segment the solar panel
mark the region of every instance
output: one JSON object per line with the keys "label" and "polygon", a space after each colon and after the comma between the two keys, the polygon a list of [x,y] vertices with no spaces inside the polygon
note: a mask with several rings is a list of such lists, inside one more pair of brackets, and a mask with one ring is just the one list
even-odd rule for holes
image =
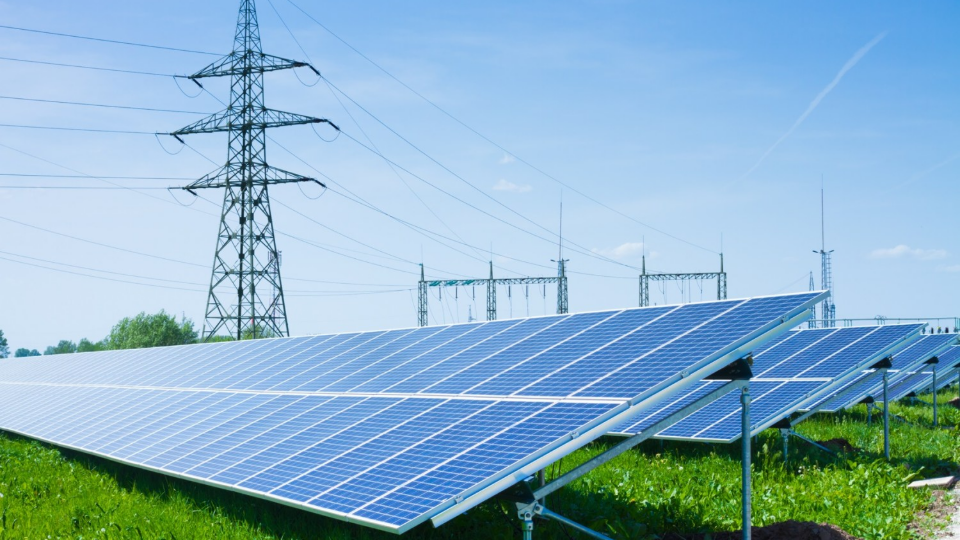
{"label": "solar panel", "polygon": [[[918,367],[931,358],[945,351],[958,340],[956,335],[942,334],[938,335],[924,335],[905,348],[897,352],[891,359],[892,366],[888,371],[888,384],[893,385],[909,372],[917,371]],[[854,406],[869,397],[882,401],[882,379],[880,371],[870,371],[860,374],[855,380],[834,392],[830,397],[820,403],[811,406],[811,408],[818,406],[820,411],[827,412],[834,412]]]}
{"label": "solar panel", "polygon": [[[889,386],[888,393],[888,399],[892,402],[902,399],[914,392],[922,392],[931,388],[933,373],[931,366],[922,366],[919,370],[906,373],[902,379]],[[947,350],[939,355],[939,361],[937,365],[938,389],[942,388],[952,383],[956,374],[956,368],[960,360],[960,346],[952,346]]]}
{"label": "solar panel", "polygon": [[[833,329],[808,329],[792,331],[756,349],[753,366],[754,377],[750,381],[752,434],[758,433],[858,376],[860,372],[917,337],[924,325],[889,325],[876,327],[856,327]],[[740,437],[739,405],[734,396],[726,396],[685,418],[655,437],[666,439],[730,442]],[[632,422],[617,427],[614,433],[622,435],[632,434],[642,431],[642,423]]]}
{"label": "solar panel", "polygon": [[0,428],[128,464],[264,498],[379,529],[401,533],[431,518],[436,525],[470,508],[609,431],[634,415],[656,415],[662,401],[697,384],[702,378],[746,354],[750,345],[779,334],[810,316],[809,308],[826,295],[819,292],[736,300],[410,329],[104,352],[9,360],[0,363]]}

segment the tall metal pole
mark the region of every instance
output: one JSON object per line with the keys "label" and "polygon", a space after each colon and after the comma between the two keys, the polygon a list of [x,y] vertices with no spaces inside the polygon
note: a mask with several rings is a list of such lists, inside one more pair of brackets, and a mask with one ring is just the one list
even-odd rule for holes
{"label": "tall metal pole", "polygon": [[424,266],[421,262],[420,267],[421,272],[420,279],[418,283],[418,323],[420,327],[424,327],[428,325],[428,303],[427,284],[425,279]]}
{"label": "tall metal pole", "polygon": [[720,253],[720,271],[718,274],[718,283],[717,300],[725,300],[727,297],[727,276],[724,270],[724,260],[723,253]]}
{"label": "tall metal pole", "polygon": [[489,279],[487,282],[487,320],[490,321],[496,320],[497,316],[496,295],[496,284],[493,273],[493,264],[491,259],[489,266]]}
{"label": "tall metal pole", "polygon": [[889,410],[888,387],[888,375],[886,370],[883,375],[883,400],[884,404],[883,411],[883,424],[884,446],[884,455],[886,460],[890,461],[890,448],[889,425]]}
{"label": "tall metal pole", "polygon": [[645,255],[642,256],[642,270],[639,283],[639,306],[644,307],[649,306],[650,299],[649,298],[649,280],[645,266]]}
{"label": "tall metal pole", "polygon": [[751,501],[751,445],[750,400],[749,384],[742,389],[741,400],[742,415],[741,434],[742,452],[741,456],[742,478],[742,540],[750,540],[752,532]]}

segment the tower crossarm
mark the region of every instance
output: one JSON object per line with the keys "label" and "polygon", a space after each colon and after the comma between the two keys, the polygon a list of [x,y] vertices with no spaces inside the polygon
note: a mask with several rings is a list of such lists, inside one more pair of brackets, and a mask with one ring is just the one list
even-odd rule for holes
{"label": "tower crossarm", "polygon": [[310,64],[305,62],[292,60],[252,50],[243,53],[233,52],[225,56],[186,78],[194,80],[205,78],[231,76],[238,76],[304,67],[308,68],[320,77],[320,72]]}
{"label": "tower crossarm", "polygon": [[[206,175],[181,189],[192,191],[196,189],[231,187],[240,185],[243,176],[236,166],[226,166]],[[314,178],[304,176],[267,165],[259,176],[250,180],[254,186],[300,182],[313,182],[325,188],[325,184]]]}
{"label": "tower crossarm", "polygon": [[180,135],[266,129],[270,128],[297,125],[326,123],[339,131],[339,127],[328,120],[287,112],[264,108],[253,115],[243,115],[240,111],[229,109],[211,115],[171,133],[175,137]]}

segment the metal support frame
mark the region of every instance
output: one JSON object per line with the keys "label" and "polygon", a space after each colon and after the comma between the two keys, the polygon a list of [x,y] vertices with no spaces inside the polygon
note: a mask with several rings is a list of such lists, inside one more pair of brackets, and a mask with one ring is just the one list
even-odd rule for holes
{"label": "metal support frame", "polygon": [[302,182],[322,183],[315,179],[288,172],[268,165],[266,155],[266,130],[270,128],[307,124],[326,123],[340,130],[328,120],[268,109],[264,103],[264,73],[279,70],[306,67],[319,74],[316,69],[305,63],[262,53],[255,0],[241,0],[233,51],[188,78],[203,89],[199,80],[210,77],[230,77],[230,103],[226,109],[169,134],[182,142],[181,136],[190,134],[228,132],[228,157],[223,167],[182,188],[195,195],[194,189],[225,188],[223,202],[205,313],[203,336],[206,340],[222,331],[235,338],[290,335],[280,274],[280,267],[268,190],[269,185]]}
{"label": "metal support frame", "polygon": [[727,274],[724,270],[723,255],[721,252],[720,257],[720,272],[678,273],[647,273],[645,265],[645,255],[642,259],[642,272],[639,277],[639,307],[645,307],[650,305],[650,295],[649,293],[650,281],[688,281],[708,279],[717,279],[717,300],[723,300],[727,299]]}
{"label": "metal support frame", "polygon": [[565,264],[568,260],[561,259],[558,263],[558,275],[545,277],[494,278],[492,260],[489,264],[489,278],[446,280],[436,280],[426,281],[422,263],[421,274],[418,284],[418,325],[424,327],[429,325],[428,312],[428,289],[437,287],[484,286],[486,291],[486,303],[487,321],[497,320],[497,301],[496,286],[501,285],[533,285],[557,283],[557,314],[565,314],[569,312],[568,288],[568,281]]}
{"label": "metal support frame", "polygon": [[751,396],[749,390],[749,384],[743,387],[740,400],[741,404],[741,487],[742,520],[741,524],[742,540],[750,540],[752,535],[751,476],[751,451],[750,434],[751,430],[750,413]]}
{"label": "metal support frame", "polygon": [[933,395],[932,397],[933,403],[932,402],[933,410],[933,426],[936,427],[938,426],[938,402],[937,379],[937,365],[934,363],[932,371],[932,385],[931,387]]}
{"label": "metal support frame", "polygon": [[[749,380],[734,380],[652,424],[643,432],[627,438],[607,450],[565,473],[552,481],[541,484],[538,473],[537,487],[531,487],[528,482],[520,482],[500,496],[515,503],[522,526],[524,539],[531,540],[534,527],[533,518],[538,517],[558,521],[596,539],[609,540],[607,536],[592,530],[546,508],[544,502],[547,496],[587,474],[700,409],[738,388],[746,390],[749,384]],[[744,499],[749,505],[749,493],[745,493]],[[747,442],[747,458],[749,467],[749,442]],[[749,415],[745,421],[749,434]],[[749,479],[745,487],[749,492]],[[746,395],[749,402],[749,392]]]}
{"label": "metal support frame", "polygon": [[884,371],[883,376],[883,424],[884,446],[884,457],[888,462],[890,458],[889,421],[890,418],[888,392],[888,373]]}
{"label": "metal support frame", "polygon": [[875,401],[871,401],[866,403],[867,411],[867,425],[869,428],[872,424],[873,411],[876,407]]}

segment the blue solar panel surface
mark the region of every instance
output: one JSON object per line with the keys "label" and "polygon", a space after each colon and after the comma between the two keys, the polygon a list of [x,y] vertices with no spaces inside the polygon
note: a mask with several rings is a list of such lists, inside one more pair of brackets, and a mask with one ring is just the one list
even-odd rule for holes
{"label": "blue solar panel surface", "polygon": [[[958,340],[956,335],[940,334],[942,335],[924,335],[891,357],[892,366],[888,371],[888,384],[895,384],[908,373],[916,370],[924,362],[945,351]],[[858,377],[856,382],[848,385],[842,390],[838,390],[824,401],[810,406],[811,408],[819,406],[821,411],[833,412],[856,405],[869,396],[875,399],[882,399],[882,381],[879,373],[873,374],[865,373]]]}
{"label": "blue solar panel surface", "polygon": [[[918,370],[905,373],[904,377],[888,387],[888,399],[892,402],[902,399],[915,392],[919,393],[932,390],[933,366],[929,365],[923,365]],[[936,364],[938,383],[938,389],[953,383],[956,376],[956,368],[960,360],[960,346],[952,346],[938,356],[940,363]]]}
{"label": "blue solar panel surface", "polygon": [[16,359],[0,363],[0,428],[130,464],[255,495],[381,529],[402,532],[452,507],[467,509],[489,491],[502,489],[536,470],[536,460],[558,459],[634,415],[655,416],[662,398],[692,386],[703,376],[741,355],[744,344],[785,329],[784,324],[802,318],[822,296],[821,292],[751,299],[435,327]]}
{"label": "blue solar panel surface", "polygon": [[[757,433],[805,406],[830,394],[859,376],[863,370],[918,336],[923,325],[891,325],[887,326],[795,330],[767,343],[754,351],[753,378],[750,383],[752,432]],[[737,396],[728,395],[708,405],[660,433],[657,438],[730,442],[740,437],[740,405]],[[629,434],[642,432],[644,424],[641,420],[618,426],[614,433]]]}

